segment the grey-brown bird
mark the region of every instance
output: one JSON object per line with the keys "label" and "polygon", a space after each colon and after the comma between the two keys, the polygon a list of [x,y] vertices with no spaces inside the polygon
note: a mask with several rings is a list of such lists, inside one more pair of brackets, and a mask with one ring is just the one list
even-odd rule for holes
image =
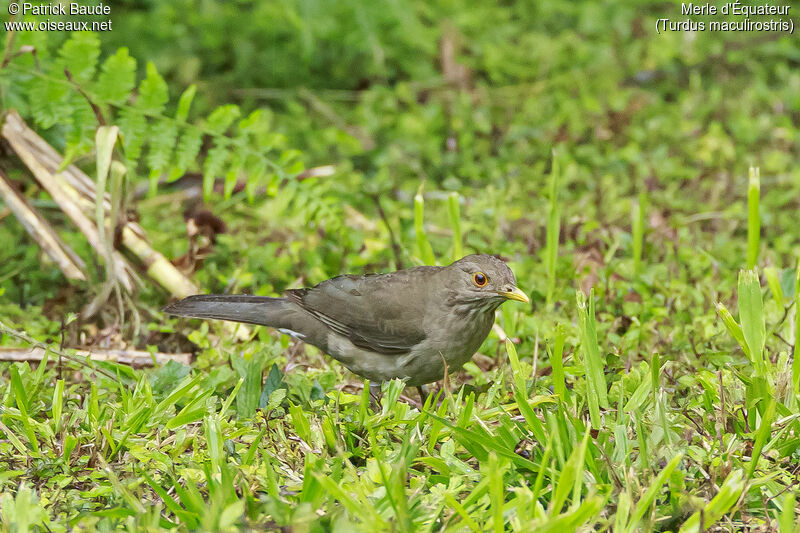
{"label": "grey-brown bird", "polygon": [[400,378],[414,387],[442,379],[445,361],[450,372],[460,369],[480,347],[493,326],[495,310],[506,300],[530,301],[525,293],[516,287],[515,275],[503,261],[488,255],[469,255],[447,266],[422,266],[390,273],[359,276],[343,275],[330,279],[310,288],[288,290],[284,298],[243,295],[201,295],[191,296],[166,307],[164,312],[180,316],[225,320],[270,326],[318,348],[346,366],[351,372],[375,382]]}

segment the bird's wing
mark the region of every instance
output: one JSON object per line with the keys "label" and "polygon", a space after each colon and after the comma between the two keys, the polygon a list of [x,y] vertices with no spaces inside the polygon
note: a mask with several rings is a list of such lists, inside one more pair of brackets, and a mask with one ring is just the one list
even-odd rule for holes
{"label": "bird's wing", "polygon": [[322,322],[331,330],[346,337],[356,346],[383,354],[403,354],[426,338],[423,322],[427,296],[424,284],[423,266],[415,269],[388,274],[364,276],[340,276],[323,282],[312,288],[287,291],[289,298]]}

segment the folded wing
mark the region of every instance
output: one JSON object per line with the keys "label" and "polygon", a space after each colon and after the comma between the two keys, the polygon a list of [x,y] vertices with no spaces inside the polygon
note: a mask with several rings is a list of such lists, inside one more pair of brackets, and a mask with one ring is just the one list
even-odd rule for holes
{"label": "folded wing", "polygon": [[313,288],[286,291],[288,298],[322,322],[333,331],[348,338],[356,346],[383,354],[404,354],[426,338],[424,323],[428,294],[422,282],[431,279],[421,275],[423,270],[437,269],[437,267],[420,267],[389,274],[362,276],[340,276],[323,282]]}

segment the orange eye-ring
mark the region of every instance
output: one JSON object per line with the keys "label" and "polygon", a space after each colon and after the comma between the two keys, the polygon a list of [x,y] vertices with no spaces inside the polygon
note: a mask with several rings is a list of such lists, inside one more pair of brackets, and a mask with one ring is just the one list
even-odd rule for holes
{"label": "orange eye-ring", "polygon": [[478,287],[483,287],[487,285],[488,279],[484,273],[480,272],[475,272],[472,277],[474,284]]}

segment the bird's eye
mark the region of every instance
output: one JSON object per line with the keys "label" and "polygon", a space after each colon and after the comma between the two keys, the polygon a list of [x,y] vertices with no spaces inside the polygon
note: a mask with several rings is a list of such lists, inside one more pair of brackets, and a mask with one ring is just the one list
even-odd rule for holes
{"label": "bird's eye", "polygon": [[481,272],[478,272],[473,274],[472,278],[474,283],[477,287],[483,287],[487,285],[488,281],[488,279],[485,274]]}

